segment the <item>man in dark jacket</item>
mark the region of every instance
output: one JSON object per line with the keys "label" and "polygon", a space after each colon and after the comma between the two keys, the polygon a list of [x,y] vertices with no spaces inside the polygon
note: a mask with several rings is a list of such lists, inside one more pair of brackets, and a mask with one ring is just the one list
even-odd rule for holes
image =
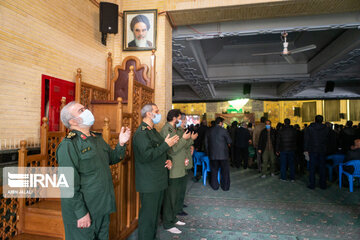
{"label": "man in dark jacket", "polygon": [[[239,122],[236,121],[232,122],[231,127],[229,130],[229,133],[232,141],[234,144],[235,140],[236,132],[238,128],[238,123]],[[235,146],[236,145],[232,144],[231,149],[231,154],[230,152],[231,158],[231,167],[236,166],[236,151]]]}
{"label": "man in dark jacket", "polygon": [[290,124],[290,119],[286,118],[284,121],[284,125],[278,132],[276,140],[276,148],[277,154],[280,154],[280,166],[281,174],[280,179],[284,181],[286,181],[287,175],[287,166],[289,166],[290,170],[290,180],[293,182],[295,179],[295,168],[294,164],[295,158],[295,152],[297,148],[297,133],[295,129]]}
{"label": "man in dark jacket", "polygon": [[207,130],[208,130],[207,121],[205,120],[203,120],[198,130],[198,137],[194,142],[194,146],[197,152],[198,151],[204,151],[204,142]]}
{"label": "man in dark jacket", "polygon": [[250,132],[249,131],[245,122],[241,123],[241,127],[236,129],[234,141],[235,151],[235,167],[240,168],[240,165],[243,164],[243,168],[247,170],[249,153],[248,149],[249,147],[249,142],[251,138]]}
{"label": "man in dark jacket", "polygon": [[355,138],[356,140],[356,130],[357,129],[353,128],[353,122],[351,121],[347,121],[346,125],[342,132],[341,133],[342,149],[344,152],[345,153],[350,150],[350,148],[354,143]]}
{"label": "man in dark jacket", "polygon": [[329,129],[329,133],[328,144],[326,156],[334,154],[338,152],[338,138],[337,133],[331,128],[333,128],[333,124],[329,123],[331,122],[326,122],[325,124]]}
{"label": "man in dark jacket", "polygon": [[309,184],[308,188],[313,189],[315,188],[315,175],[316,167],[319,166],[320,180],[320,189],[326,189],[326,180],[325,157],[327,149],[329,133],[329,128],[326,127],[326,125],[322,124],[323,120],[323,116],[317,115],[315,118],[315,123],[311,123],[309,127],[305,130],[304,141],[304,151],[308,153],[310,158],[309,169],[310,167]]}
{"label": "man in dark jacket", "polygon": [[269,173],[268,168],[269,163],[270,165],[270,170],[271,176],[275,176],[275,162],[276,158],[275,153],[276,140],[275,142],[276,134],[275,129],[271,127],[271,122],[270,120],[266,120],[266,122],[265,129],[261,132],[258,145],[258,154],[262,154],[262,158],[263,162],[262,167],[262,178],[265,178],[268,173]]}
{"label": "man in dark jacket", "polygon": [[306,161],[304,155],[304,151],[303,147],[304,143],[304,131],[301,131],[300,126],[297,124],[295,124],[294,127],[297,133],[297,149],[295,153],[295,170],[296,174],[301,175],[303,175],[305,172]]}
{"label": "man in dark jacket", "polygon": [[253,131],[252,141],[253,143],[253,147],[255,148],[257,165],[258,167],[258,171],[261,172],[261,162],[262,164],[261,154],[258,153],[258,145],[261,132],[265,129],[265,123],[266,119],[265,117],[261,117],[260,119],[260,123],[256,124]]}
{"label": "man in dark jacket", "polygon": [[232,142],[229,134],[226,129],[223,128],[223,123],[224,119],[218,116],[215,121],[216,125],[208,131],[205,141],[205,148],[210,160],[211,175],[210,184],[214,190],[218,190],[219,186],[217,177],[219,168],[221,168],[221,187],[224,191],[228,191],[230,186],[229,164],[228,160],[229,156],[229,148]]}

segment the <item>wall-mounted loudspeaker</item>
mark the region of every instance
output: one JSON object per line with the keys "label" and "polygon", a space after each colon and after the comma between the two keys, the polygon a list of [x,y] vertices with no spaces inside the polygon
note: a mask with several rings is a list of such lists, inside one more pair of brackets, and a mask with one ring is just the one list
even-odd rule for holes
{"label": "wall-mounted loudspeaker", "polygon": [[251,93],[251,84],[244,84],[243,87],[243,94],[246,95]]}
{"label": "wall-mounted loudspeaker", "polygon": [[345,113],[339,113],[339,118],[341,119],[345,119]]}
{"label": "wall-mounted loudspeaker", "polygon": [[102,44],[106,45],[106,39],[107,33],[114,33],[114,34],[118,33],[118,5],[116,4],[111,3],[107,2],[100,2],[100,31],[102,34]]}
{"label": "wall-mounted loudspeaker", "polygon": [[327,81],[326,84],[325,89],[325,93],[329,92],[333,92],[334,91],[335,83],[336,82],[331,81]]}
{"label": "wall-mounted loudspeaker", "polygon": [[294,110],[294,116],[296,116],[300,117],[300,109],[301,111],[300,107],[295,107]]}

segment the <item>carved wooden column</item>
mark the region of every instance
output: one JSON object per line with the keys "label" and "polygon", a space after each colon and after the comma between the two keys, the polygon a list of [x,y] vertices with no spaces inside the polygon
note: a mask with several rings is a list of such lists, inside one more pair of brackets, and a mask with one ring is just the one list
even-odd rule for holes
{"label": "carved wooden column", "polygon": [[117,114],[116,118],[118,122],[116,124],[116,133],[120,133],[122,125],[123,110],[122,107],[122,99],[123,98],[119,97],[117,99],[118,104],[117,107]]}
{"label": "carved wooden column", "polygon": [[107,61],[107,89],[109,92],[108,96],[108,100],[114,100],[112,99],[111,98],[111,93],[110,95],[111,89],[111,84],[112,68],[112,55],[109,51]]}
{"label": "carved wooden column", "polygon": [[41,166],[45,167],[46,165],[46,161],[48,158],[48,123],[47,125],[48,119],[45,117],[43,117],[42,120],[42,125],[40,129],[40,134],[41,152],[42,158],[41,162]]}
{"label": "carved wooden column", "polygon": [[[19,206],[19,211],[17,215],[18,225],[17,223],[18,234],[22,233],[24,230],[24,220],[25,202],[25,198],[18,198]],[[26,167],[26,162],[27,154],[28,150],[26,149],[27,143],[27,141],[26,140],[22,140],[21,142],[20,140],[20,148],[18,151],[18,167]],[[19,169],[19,174],[24,174],[24,172],[20,170]]]}
{"label": "carved wooden column", "polygon": [[75,101],[79,103],[81,103],[81,81],[82,83],[81,69],[79,68],[77,69],[76,82],[75,97]]}
{"label": "carved wooden column", "polygon": [[[59,131],[62,132],[66,132],[66,128],[64,124],[62,122],[60,117],[59,122]],[[61,111],[66,104],[66,97],[62,97],[61,102],[60,111],[61,113]]]}
{"label": "carved wooden column", "polygon": [[155,89],[155,82],[156,70],[155,65],[156,67],[156,59],[155,50],[152,50],[151,61],[151,67],[150,65],[151,69],[150,81],[150,85],[149,87],[151,87],[153,89]]}
{"label": "carved wooden column", "polygon": [[131,65],[129,68],[128,81],[128,112],[132,114],[133,112],[133,101],[134,95],[133,97],[134,91],[134,66]]}
{"label": "carved wooden column", "polygon": [[110,122],[109,118],[105,117],[104,119],[104,123],[103,130],[102,134],[104,141],[110,145],[110,141],[111,137],[110,132],[111,134],[109,123]]}

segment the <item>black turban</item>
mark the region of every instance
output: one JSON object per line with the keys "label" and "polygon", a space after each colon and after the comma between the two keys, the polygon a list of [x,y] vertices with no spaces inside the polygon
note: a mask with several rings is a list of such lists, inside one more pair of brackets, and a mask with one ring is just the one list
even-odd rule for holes
{"label": "black turban", "polygon": [[150,28],[150,23],[147,17],[143,15],[138,15],[134,17],[131,21],[130,26],[132,32],[136,23],[137,24],[138,22],[142,22],[147,25],[147,30],[151,29]]}

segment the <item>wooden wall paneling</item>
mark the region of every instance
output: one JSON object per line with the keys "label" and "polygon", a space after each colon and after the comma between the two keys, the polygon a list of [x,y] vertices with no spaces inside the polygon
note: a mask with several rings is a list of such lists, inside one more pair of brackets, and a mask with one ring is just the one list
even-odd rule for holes
{"label": "wooden wall paneling", "polygon": [[92,106],[92,112],[95,117],[95,121],[93,126],[92,127],[93,130],[97,131],[101,131],[102,127],[103,127],[104,119],[107,118],[109,119],[109,123],[110,129],[116,129],[117,125],[116,118],[117,120],[117,112],[113,110],[117,107],[117,102],[113,102],[111,103],[94,103],[90,106]]}

